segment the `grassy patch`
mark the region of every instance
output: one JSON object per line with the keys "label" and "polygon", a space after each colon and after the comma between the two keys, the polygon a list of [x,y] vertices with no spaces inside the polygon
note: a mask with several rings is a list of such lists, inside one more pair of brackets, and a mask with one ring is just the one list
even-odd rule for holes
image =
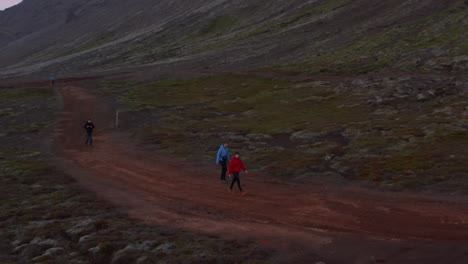
{"label": "grassy patch", "polygon": [[[187,158],[202,159],[207,162],[212,162],[213,153],[222,141],[226,140],[232,142],[234,148],[243,152],[245,157],[251,160],[252,166],[256,168],[268,166],[272,158],[280,157],[285,160],[277,163],[294,170],[308,168],[310,164],[316,164],[321,159],[313,155],[305,155],[289,148],[295,144],[288,136],[297,131],[330,132],[347,122],[368,120],[370,110],[365,107],[340,107],[351,100],[359,101],[363,98],[350,94],[337,94],[329,87],[318,86],[312,83],[304,83],[282,79],[275,79],[237,75],[222,75],[194,79],[163,81],[131,88],[119,97],[118,101],[131,105],[131,110],[121,114],[123,119],[127,114],[130,121],[141,111],[157,111],[157,118],[145,120],[143,126],[135,127],[137,134],[143,134],[148,142],[157,145],[159,149],[179,158]],[[268,137],[280,137],[282,142],[278,144],[275,139],[268,139]],[[247,137],[250,133],[255,136]],[[254,135],[260,135],[259,139]]]}
{"label": "grassy patch", "polygon": [[[368,95],[359,88],[356,94],[353,89],[336,89],[345,85],[342,81],[321,82],[299,81],[282,78],[269,78],[231,74],[198,78],[163,81],[126,88],[115,97],[130,110],[121,114],[123,126],[132,127],[132,134],[142,138],[148,146],[153,146],[167,155],[182,159],[197,160],[212,164],[217,149],[222,142],[230,141],[232,151],[241,151],[249,168],[261,170],[269,175],[290,179],[302,175],[309,175],[319,178],[324,175],[341,175],[345,177],[375,182],[391,187],[419,189],[431,186],[447,187],[455,181],[446,175],[452,174],[463,183],[460,172],[464,170],[463,151],[455,142],[467,141],[462,136],[464,130],[456,119],[450,119],[453,114],[462,114],[466,105],[460,102],[461,94],[441,93],[444,99],[443,103],[436,100],[416,102],[414,97],[392,99],[380,104],[368,103],[374,96]],[[453,158],[439,158],[445,154],[454,152]],[[463,190],[468,184],[459,184],[457,190]],[[397,86],[407,83],[391,83]],[[443,146],[452,146],[451,150]]]}
{"label": "grassy patch", "polygon": [[47,123],[33,123],[31,124],[14,126],[9,129],[8,129],[7,133],[10,134],[19,134],[34,133],[38,132],[44,128],[45,128],[51,125]]}
{"label": "grassy patch", "polygon": [[237,23],[238,21],[239,20],[234,17],[229,15],[222,15],[224,16],[219,16],[210,21],[206,26],[199,31],[199,36],[204,36],[216,34],[220,32],[225,32],[229,30],[234,27]]}
{"label": "grassy patch", "polygon": [[120,97],[120,101],[129,102],[137,106],[143,106],[163,109],[165,117],[164,123],[169,127],[185,126],[178,121],[179,117],[184,119],[186,130],[199,133],[207,128],[218,131],[242,131],[248,133],[279,134],[287,132],[293,132],[298,128],[305,128],[304,120],[309,120],[309,127],[316,128],[328,123],[363,119],[361,109],[345,109],[337,107],[349,100],[348,95],[323,97],[324,88],[311,85],[293,89],[294,82],[279,79],[275,80],[256,77],[246,77],[235,75],[223,75],[196,79],[169,81],[160,82],[133,88],[125,95]]}
{"label": "grassy patch", "polygon": [[115,95],[120,93],[130,86],[133,86],[138,82],[134,80],[112,80],[110,81],[102,81],[98,86],[98,90],[101,94],[109,96],[110,95]]}
{"label": "grassy patch", "polygon": [[89,41],[71,50],[64,52],[57,56],[57,58],[64,57],[70,55],[88,50],[94,48],[98,47],[112,41],[116,39],[116,36],[111,35],[113,36],[108,36],[102,37],[95,39]]}
{"label": "grassy patch", "polygon": [[4,89],[0,90],[0,103],[3,103],[13,101],[22,101],[36,99],[44,98],[48,98],[54,96],[53,88],[43,87],[29,87],[27,88],[16,88]]}
{"label": "grassy patch", "polygon": [[353,2],[353,0],[329,0],[327,1],[322,1],[318,3],[310,3],[300,8],[298,12],[274,22],[262,24],[246,32],[240,33],[232,37],[210,43],[205,47],[198,52],[213,50],[218,50],[251,38],[257,37],[263,34],[285,30],[289,28],[309,21],[322,15],[329,14],[334,11],[345,7]]}
{"label": "grassy patch", "polygon": [[[362,38],[344,48],[339,48],[335,50],[326,52],[310,60],[282,67],[276,68],[282,70],[304,72],[316,74],[347,74],[351,73],[356,74],[360,74],[377,71],[390,67],[396,63],[402,55],[426,51],[433,48],[442,49],[450,53],[462,55],[467,55],[466,48],[468,44],[468,40],[465,36],[465,27],[460,25],[466,25],[466,18],[468,11],[463,5],[462,1],[449,8],[437,14],[404,24],[395,25],[385,30],[384,32]],[[404,70],[401,66],[399,70]]]}
{"label": "grassy patch", "polygon": [[[306,22],[315,17],[322,15],[327,14],[351,4],[354,0],[330,0],[317,3],[316,2],[308,4],[302,8],[299,12],[277,22],[273,25],[269,25],[269,30],[276,28],[283,28],[292,26]],[[263,32],[268,30],[264,25],[262,29],[257,29],[257,32]]]}

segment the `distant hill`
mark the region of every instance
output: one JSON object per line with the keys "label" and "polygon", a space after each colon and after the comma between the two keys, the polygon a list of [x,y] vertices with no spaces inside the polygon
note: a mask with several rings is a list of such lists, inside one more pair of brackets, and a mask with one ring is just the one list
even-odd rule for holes
{"label": "distant hill", "polygon": [[175,65],[192,69],[218,68],[229,69],[247,69],[277,66],[282,70],[318,73],[362,73],[393,69],[401,71],[465,71],[468,66],[468,44],[466,30],[467,26],[468,2],[458,0],[388,0],[384,1],[362,0],[292,0],[288,1],[254,0],[196,0],[192,1],[174,0],[51,0],[45,1],[25,0],[20,4],[0,13],[0,76],[48,73],[66,74],[148,64]]}

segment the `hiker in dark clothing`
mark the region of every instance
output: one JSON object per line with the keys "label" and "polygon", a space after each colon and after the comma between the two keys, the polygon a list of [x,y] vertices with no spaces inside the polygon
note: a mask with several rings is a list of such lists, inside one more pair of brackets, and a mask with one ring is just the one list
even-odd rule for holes
{"label": "hiker in dark clothing", "polygon": [[55,77],[51,76],[49,79],[51,87],[52,86],[54,86],[55,82]]}
{"label": "hiker in dark clothing", "polygon": [[226,174],[228,165],[230,161],[229,151],[228,147],[228,143],[223,143],[225,144],[221,145],[218,151],[216,159],[216,164],[220,164],[221,166],[221,182],[226,184],[227,183],[226,178]]}
{"label": "hiker in dark clothing", "polygon": [[93,133],[93,128],[94,130],[95,126],[92,122],[91,119],[87,119],[89,120],[85,123],[84,128],[85,128],[87,133],[86,142],[85,144],[87,144],[89,143],[91,147],[93,145],[93,141],[92,137]]}
{"label": "hiker in dark clothing", "polygon": [[237,185],[241,193],[241,195],[246,195],[247,193],[243,191],[242,187],[241,187],[239,174],[242,169],[246,172],[244,173],[248,173],[248,171],[240,158],[240,154],[236,151],[235,155],[231,161],[229,165],[229,177],[231,178],[233,174],[233,177],[229,191],[232,192],[232,188],[237,181]]}

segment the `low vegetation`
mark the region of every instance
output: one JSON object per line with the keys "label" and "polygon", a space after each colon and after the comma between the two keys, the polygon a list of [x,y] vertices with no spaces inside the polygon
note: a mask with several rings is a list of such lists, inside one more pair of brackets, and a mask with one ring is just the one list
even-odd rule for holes
{"label": "low vegetation", "polygon": [[432,89],[422,90],[416,87],[404,89],[414,83],[429,81],[411,77],[347,79],[338,78],[325,81],[298,80],[284,77],[270,78],[234,74],[191,79],[166,81],[137,85],[121,85],[113,95],[121,108],[123,127],[133,127],[132,133],[154,145],[156,149],[182,159],[199,160],[212,165],[217,147],[225,141],[230,142],[232,151],[240,151],[249,165],[260,172],[286,180],[301,179],[327,179],[342,182],[346,179],[362,180],[390,189],[436,190],[450,192],[467,192],[468,182],[464,174],[467,162],[461,142],[467,142],[466,127],[460,117],[466,114],[467,101],[459,100],[467,93],[452,87],[458,79],[441,77],[438,81],[430,80]]}
{"label": "low vegetation", "polygon": [[199,263],[265,263],[269,253],[247,242],[222,240],[215,237],[159,227],[136,222],[119,213],[117,209],[84,190],[69,176],[64,174],[56,168],[47,153],[42,152],[44,140],[48,135],[58,109],[57,100],[52,89],[48,87],[5,88],[1,87],[0,120],[5,128],[0,135],[1,148],[0,155],[0,240],[0,263],[68,263],[72,264],[91,263],[99,264],[112,263]]}

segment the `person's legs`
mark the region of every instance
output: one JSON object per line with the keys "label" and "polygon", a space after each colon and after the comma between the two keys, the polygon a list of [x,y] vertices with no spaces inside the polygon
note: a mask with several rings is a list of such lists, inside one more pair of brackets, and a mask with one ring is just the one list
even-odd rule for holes
{"label": "person's legs", "polygon": [[234,172],[233,175],[236,182],[237,180],[237,185],[240,191],[242,192],[242,188],[240,182],[239,172]]}
{"label": "person's legs", "polygon": [[88,133],[86,139],[86,144],[88,144],[89,143],[92,147],[93,142],[92,135],[91,133]]}
{"label": "person's legs", "polygon": [[[238,179],[238,177],[236,177],[236,173],[234,171],[233,176],[230,186],[231,191],[235,183]],[[237,174],[238,176],[238,173]]]}
{"label": "person's legs", "polygon": [[221,162],[221,167],[222,165],[221,172],[221,181],[226,181],[227,164],[227,161],[225,160]]}

